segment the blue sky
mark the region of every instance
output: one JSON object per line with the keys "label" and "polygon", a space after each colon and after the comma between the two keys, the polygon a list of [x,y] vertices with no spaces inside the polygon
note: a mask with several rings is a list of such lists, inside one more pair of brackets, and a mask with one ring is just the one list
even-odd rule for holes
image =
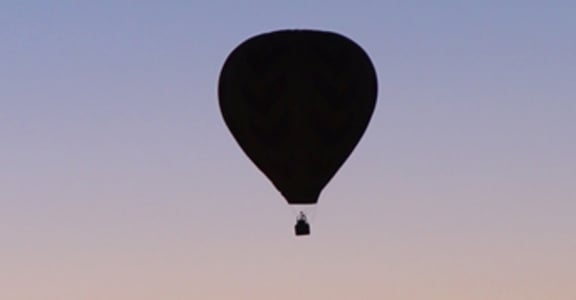
{"label": "blue sky", "polygon": [[[576,77],[576,4],[566,1],[362,1],[288,1],[204,1],[7,1],[0,3],[0,246],[0,299],[291,299],[297,296],[307,299],[567,299],[574,299],[573,279],[576,275],[576,187],[576,152],[574,84]],[[337,31],[359,43],[373,59],[379,78],[379,100],[371,124],[356,150],[321,195],[310,238],[297,239],[291,234],[295,215],[263,175],[246,158],[225,127],[218,110],[216,88],[220,69],[228,53],[243,40],[260,33],[284,28],[304,28]]]}

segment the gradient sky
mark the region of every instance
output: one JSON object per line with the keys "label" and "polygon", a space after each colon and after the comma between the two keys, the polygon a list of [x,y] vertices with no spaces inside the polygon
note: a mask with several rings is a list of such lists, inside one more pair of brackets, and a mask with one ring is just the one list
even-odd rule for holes
{"label": "gradient sky", "polygon": [[[570,1],[252,1],[32,1],[2,0],[0,8],[0,299],[19,300],[295,299],[494,300],[576,300],[576,85],[576,2]],[[304,28],[337,31],[358,42],[372,57],[379,76],[379,102],[370,126],[356,150],[321,195],[309,238],[293,237],[294,213],[264,176],[247,159],[228,132],[218,111],[216,88],[219,71],[227,55],[239,43],[256,34],[284,28]]]}

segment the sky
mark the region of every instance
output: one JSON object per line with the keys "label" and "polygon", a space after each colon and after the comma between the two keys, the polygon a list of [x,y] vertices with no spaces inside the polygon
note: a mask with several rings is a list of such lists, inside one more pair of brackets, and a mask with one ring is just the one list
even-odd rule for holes
{"label": "sky", "polygon": [[[76,1],[2,0],[0,8],[0,299],[21,300],[284,299],[576,300],[576,121],[575,81],[576,77],[576,1],[447,1],[217,1]],[[321,194],[309,237],[294,237],[295,212],[239,149],[220,116],[216,93],[219,71],[232,48],[253,35],[280,29],[315,29],[339,32],[355,41],[370,55],[378,73],[379,97],[372,121],[355,151]]]}

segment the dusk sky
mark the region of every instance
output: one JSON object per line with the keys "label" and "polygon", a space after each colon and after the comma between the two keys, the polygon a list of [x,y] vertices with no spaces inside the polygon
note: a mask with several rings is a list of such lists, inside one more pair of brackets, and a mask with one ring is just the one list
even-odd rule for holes
{"label": "dusk sky", "polygon": [[[0,300],[80,300],[239,299],[262,300],[315,299],[346,300],[576,300],[576,1],[487,0],[481,1],[215,1],[79,1],[1,0],[0,5]],[[378,73],[379,97],[372,121],[355,151],[322,193],[314,214],[311,237],[294,237],[295,212],[238,147],[222,120],[217,102],[217,81],[223,62],[234,47],[251,36],[279,29],[312,29],[334,31],[353,39],[370,55]]]}

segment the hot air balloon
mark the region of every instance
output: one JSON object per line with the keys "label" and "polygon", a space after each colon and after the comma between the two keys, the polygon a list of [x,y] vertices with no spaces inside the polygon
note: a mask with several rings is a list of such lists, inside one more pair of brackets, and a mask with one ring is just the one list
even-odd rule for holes
{"label": "hot air balloon", "polygon": [[[316,205],[321,192],[353,151],[367,128],[376,104],[377,94],[377,76],[373,65],[368,55],[359,45],[343,35],[333,32],[314,30],[280,30],[257,35],[244,41],[229,54],[222,68],[219,79],[218,92],[220,111],[227,127],[245,154],[272,183],[290,205]],[[301,214],[295,227],[296,235],[306,235],[311,232],[305,216]]]}

